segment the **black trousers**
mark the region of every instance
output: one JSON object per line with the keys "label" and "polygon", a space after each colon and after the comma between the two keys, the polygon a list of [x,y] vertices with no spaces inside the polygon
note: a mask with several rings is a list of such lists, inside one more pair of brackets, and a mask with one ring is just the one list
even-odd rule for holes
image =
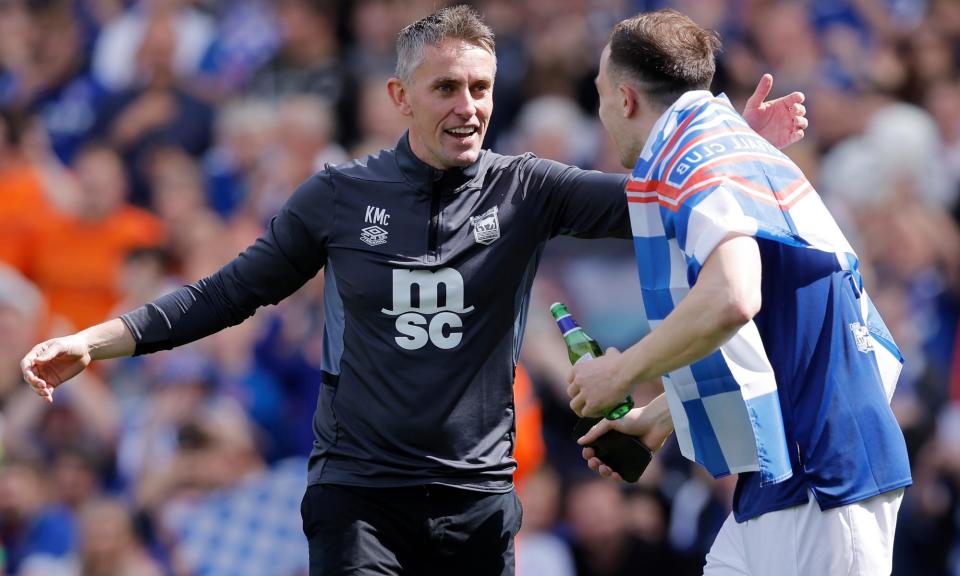
{"label": "black trousers", "polygon": [[435,485],[395,488],[374,488],[337,485],[312,485],[307,488],[301,507],[304,532],[309,542],[310,576],[514,576],[514,537],[519,529],[522,515],[520,503],[515,493],[493,494]]}

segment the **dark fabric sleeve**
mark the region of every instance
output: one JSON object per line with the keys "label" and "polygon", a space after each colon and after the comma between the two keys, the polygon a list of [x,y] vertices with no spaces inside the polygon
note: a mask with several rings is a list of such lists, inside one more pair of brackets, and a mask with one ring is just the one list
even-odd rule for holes
{"label": "dark fabric sleeve", "polygon": [[529,156],[524,163],[524,177],[528,193],[534,194],[542,206],[543,213],[551,215],[549,236],[564,234],[585,238],[599,238],[606,237],[631,238],[632,234],[624,189],[627,181],[627,175],[585,170],[553,161]]}
{"label": "dark fabric sleeve", "polygon": [[318,272],[326,262],[326,244],[333,217],[333,192],[328,173],[320,173],[299,187],[276,216],[272,219],[263,235],[236,258],[212,275],[157,299],[120,317],[136,340],[136,355],[168,349],[194,341],[241,322],[252,315],[258,307],[277,303],[297,290]]}

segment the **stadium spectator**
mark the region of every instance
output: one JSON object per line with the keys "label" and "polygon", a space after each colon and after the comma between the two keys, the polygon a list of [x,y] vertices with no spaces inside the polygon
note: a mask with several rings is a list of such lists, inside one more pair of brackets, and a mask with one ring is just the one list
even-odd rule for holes
{"label": "stadium spectator", "polygon": [[[128,200],[139,206],[148,206],[150,201],[146,182],[152,150],[159,145],[176,145],[194,156],[202,155],[210,145],[213,120],[213,112],[209,105],[191,93],[187,83],[188,79],[177,66],[177,13],[167,9],[158,9],[145,15],[142,35],[135,51],[136,57],[135,77],[129,86],[112,94],[102,105],[93,131],[98,137],[107,141],[120,152],[131,176],[131,182]],[[181,0],[151,0],[158,3],[177,2]]]}
{"label": "stadium spectator", "polygon": [[131,248],[159,245],[163,237],[162,225],[156,216],[126,203],[127,177],[121,160],[113,149],[100,143],[86,144],[77,157],[75,167],[78,201],[72,213],[59,213],[31,245],[27,274],[45,295],[52,314],[61,316],[75,327],[103,320],[118,303],[117,276],[124,257]]}

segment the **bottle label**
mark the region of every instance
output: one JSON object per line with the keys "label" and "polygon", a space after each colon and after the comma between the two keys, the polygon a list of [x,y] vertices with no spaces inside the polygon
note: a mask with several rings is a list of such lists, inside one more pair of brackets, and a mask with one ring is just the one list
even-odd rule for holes
{"label": "bottle label", "polygon": [[557,323],[560,329],[563,336],[565,336],[571,332],[579,328],[579,327],[575,320],[569,315],[557,319]]}
{"label": "bottle label", "polygon": [[574,366],[584,361],[586,361],[594,358],[594,356],[590,353],[586,353],[579,358],[577,360],[574,364]]}

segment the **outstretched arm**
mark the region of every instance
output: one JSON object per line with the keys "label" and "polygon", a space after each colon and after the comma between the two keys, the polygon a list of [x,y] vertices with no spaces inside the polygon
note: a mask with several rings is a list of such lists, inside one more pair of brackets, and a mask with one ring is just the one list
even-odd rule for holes
{"label": "outstretched arm", "polygon": [[321,173],[311,178],[296,191],[257,241],[219,271],[193,284],[185,286],[119,318],[95,326],[69,336],[49,340],[34,347],[20,363],[24,379],[41,397],[50,402],[55,388],[81,372],[94,360],[148,353],[189,343],[241,322],[262,306],[276,303],[293,293],[320,270],[326,261],[325,238],[329,229],[331,189],[327,181],[328,175]]}
{"label": "outstretched arm", "polygon": [[809,122],[805,119],[806,110],[803,104],[805,97],[802,92],[795,92],[771,101],[765,101],[773,86],[773,77],[769,74],[763,74],[752,96],[748,99],[742,115],[752,129],[778,148],[784,148],[801,140]]}

